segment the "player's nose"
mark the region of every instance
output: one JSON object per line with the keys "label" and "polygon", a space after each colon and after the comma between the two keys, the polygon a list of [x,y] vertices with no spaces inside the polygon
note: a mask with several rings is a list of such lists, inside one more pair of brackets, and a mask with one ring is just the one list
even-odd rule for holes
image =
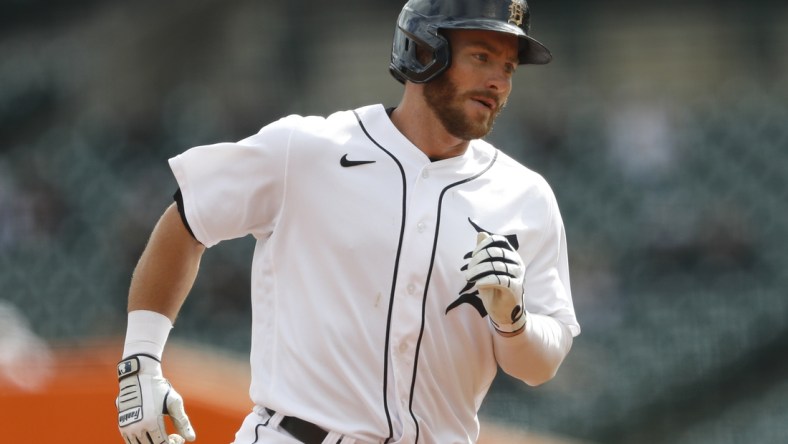
{"label": "player's nose", "polygon": [[504,67],[497,68],[488,70],[486,81],[486,88],[499,94],[508,94],[512,86],[512,82],[511,73]]}

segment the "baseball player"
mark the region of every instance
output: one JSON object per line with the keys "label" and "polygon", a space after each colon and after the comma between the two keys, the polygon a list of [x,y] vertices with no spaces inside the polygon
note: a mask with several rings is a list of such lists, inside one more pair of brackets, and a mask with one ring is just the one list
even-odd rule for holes
{"label": "baseball player", "polygon": [[[252,327],[250,396],[255,406],[237,430],[234,444],[279,443],[410,443],[439,444],[476,442],[480,432],[477,412],[499,368],[532,386],[553,378],[580,329],[572,305],[564,228],[554,194],[543,178],[483,140],[507,100],[518,65],[549,63],[552,54],[529,34],[529,8],[524,0],[410,0],[402,9],[395,31],[390,70],[405,89],[397,107],[373,105],[320,117],[287,116],[239,142],[194,147],[168,161],[179,186],[174,202],[157,223],[131,280],[126,343],[118,369],[120,392],[117,401],[119,431],[127,443],[180,443],[197,438],[180,397],[163,375],[160,364],[170,329],[195,279],[203,251],[225,240],[251,235],[256,239],[251,275]],[[168,435],[162,418],[170,415],[177,433]]]}

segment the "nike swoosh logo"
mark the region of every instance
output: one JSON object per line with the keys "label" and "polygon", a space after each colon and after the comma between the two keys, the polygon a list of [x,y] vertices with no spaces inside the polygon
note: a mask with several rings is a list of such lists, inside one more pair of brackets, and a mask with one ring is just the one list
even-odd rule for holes
{"label": "nike swoosh logo", "polygon": [[351,160],[347,159],[348,154],[344,154],[340,160],[340,165],[343,167],[350,167],[362,165],[367,164],[375,163],[377,161],[371,160]]}

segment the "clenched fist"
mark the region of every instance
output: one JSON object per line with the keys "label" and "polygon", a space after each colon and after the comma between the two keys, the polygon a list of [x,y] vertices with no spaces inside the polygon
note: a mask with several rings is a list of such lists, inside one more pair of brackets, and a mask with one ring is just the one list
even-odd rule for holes
{"label": "clenched fist", "polygon": [[[119,394],[116,402],[118,410],[118,424],[120,432],[127,444],[183,444],[185,440],[194,441],[196,436],[183,407],[183,399],[163,376],[160,362],[152,356],[144,355],[132,355],[118,363]],[[167,435],[164,420],[164,415],[170,416],[179,434]]]}
{"label": "clenched fist", "polygon": [[486,310],[494,327],[499,331],[505,333],[511,333],[520,331],[526,323],[526,315],[523,303],[525,267],[521,258],[504,236],[480,232],[477,237],[477,243],[470,260],[466,273],[466,278],[468,282],[475,285]]}

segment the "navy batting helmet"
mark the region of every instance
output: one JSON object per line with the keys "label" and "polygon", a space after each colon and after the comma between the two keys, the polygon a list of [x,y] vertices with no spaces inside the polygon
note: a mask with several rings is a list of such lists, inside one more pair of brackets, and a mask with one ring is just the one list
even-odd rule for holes
{"label": "navy batting helmet", "polygon": [[[403,8],[399,16],[394,36],[390,67],[391,74],[403,84],[406,80],[417,83],[428,82],[447,69],[450,63],[450,52],[448,40],[439,32],[443,29],[470,29],[496,31],[516,35],[519,39],[519,64],[547,64],[553,59],[550,51],[541,43],[529,36],[530,20],[530,13],[526,0],[410,0]],[[426,64],[419,61],[416,52],[417,45],[431,52],[433,57]]]}

